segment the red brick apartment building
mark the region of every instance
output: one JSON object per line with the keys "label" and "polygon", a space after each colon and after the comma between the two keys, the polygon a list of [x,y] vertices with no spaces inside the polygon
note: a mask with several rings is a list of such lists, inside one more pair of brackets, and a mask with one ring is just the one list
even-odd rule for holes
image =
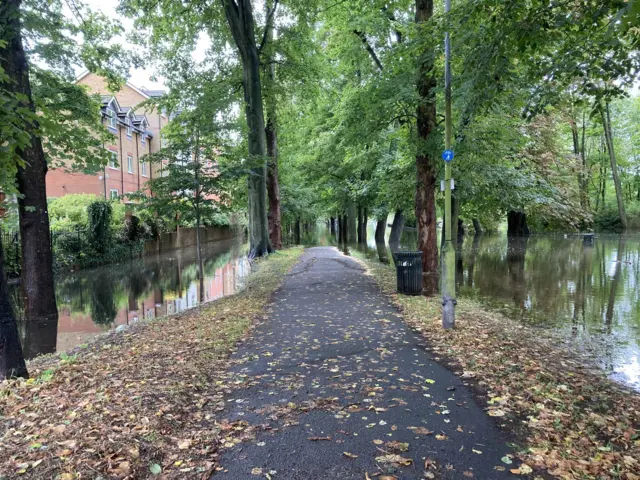
{"label": "red brick apartment building", "polygon": [[145,183],[159,173],[160,165],[152,165],[143,159],[144,154],[156,152],[160,149],[162,137],[161,129],[168,123],[167,115],[141,103],[153,97],[162,96],[162,91],[138,88],[127,82],[119,92],[112,94],[108,91],[106,81],[100,76],[87,72],[77,79],[78,84],[87,86],[90,92],[100,94],[102,98],[102,122],[113,135],[113,140],[104,147],[111,152],[112,159],[102,172],[92,175],[68,171],[64,168],[50,169],[46,177],[47,196],[52,198],[79,193],[93,194],[108,199],[134,192],[144,188]]}

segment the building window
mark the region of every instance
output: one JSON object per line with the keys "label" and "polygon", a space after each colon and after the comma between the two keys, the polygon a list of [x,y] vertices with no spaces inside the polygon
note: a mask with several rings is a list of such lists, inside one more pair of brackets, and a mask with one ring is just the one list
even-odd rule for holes
{"label": "building window", "polygon": [[130,154],[128,157],[127,155],[127,159],[128,173],[133,173],[133,158]]}
{"label": "building window", "polygon": [[148,176],[147,169],[147,163],[145,162],[144,161],[141,165],[141,173],[143,177],[147,177]]}
{"label": "building window", "polygon": [[110,200],[117,200],[119,194],[118,189],[110,189]]}
{"label": "building window", "polygon": [[117,169],[117,153],[112,151],[110,151],[110,158],[108,164],[109,168],[116,169]]}
{"label": "building window", "polygon": [[117,118],[114,110],[107,108],[106,110],[106,114],[108,118],[108,127],[114,129],[118,128],[116,126]]}
{"label": "building window", "polygon": [[131,138],[132,136],[132,128],[130,119],[127,116],[126,121],[127,126],[126,129],[126,134],[128,138]]}
{"label": "building window", "polygon": [[144,144],[146,143],[146,136],[143,132],[141,135],[141,143]]}

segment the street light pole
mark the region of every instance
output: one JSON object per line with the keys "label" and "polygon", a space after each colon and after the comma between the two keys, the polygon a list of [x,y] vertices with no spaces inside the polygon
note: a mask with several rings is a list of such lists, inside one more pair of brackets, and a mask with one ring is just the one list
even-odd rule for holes
{"label": "street light pole", "polygon": [[[451,162],[453,158],[452,145],[452,117],[451,94],[451,80],[452,76],[450,62],[451,51],[450,34],[448,30],[445,34],[445,150],[443,157],[445,161],[445,177],[444,181],[445,201],[445,216],[443,228],[445,229],[445,240],[442,253],[442,294],[443,316],[442,320],[444,329],[450,329],[455,327],[455,250],[452,243],[451,180]],[[449,12],[451,7],[451,0],[445,0],[445,14]]]}

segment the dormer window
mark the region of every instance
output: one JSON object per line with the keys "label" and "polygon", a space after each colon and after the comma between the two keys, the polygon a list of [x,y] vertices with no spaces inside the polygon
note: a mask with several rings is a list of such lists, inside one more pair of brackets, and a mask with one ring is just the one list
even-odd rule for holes
{"label": "dormer window", "polygon": [[127,117],[126,120],[126,134],[128,138],[131,138],[132,136],[132,128],[131,121],[129,117]]}
{"label": "dormer window", "polygon": [[[146,144],[146,134],[143,132],[141,135],[141,142],[142,144]],[[144,130],[144,125],[142,127]]]}
{"label": "dormer window", "polygon": [[116,125],[117,119],[116,114],[114,110],[110,108],[106,108],[106,115],[108,119],[108,127],[115,130],[116,129]]}

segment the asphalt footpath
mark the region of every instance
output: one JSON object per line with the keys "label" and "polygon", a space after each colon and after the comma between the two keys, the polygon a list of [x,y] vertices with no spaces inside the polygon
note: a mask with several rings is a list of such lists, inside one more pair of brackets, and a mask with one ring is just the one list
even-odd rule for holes
{"label": "asphalt footpath", "polygon": [[227,398],[222,416],[228,422],[246,426],[251,433],[243,442],[219,450],[220,469],[212,479],[386,479],[486,479],[523,478],[509,473],[518,463],[507,464],[512,451],[503,432],[476,402],[463,380],[435,361],[420,338],[405,325],[398,312],[359,263],[331,247],[308,248],[275,294],[264,319],[233,355],[232,379],[243,386]]}

